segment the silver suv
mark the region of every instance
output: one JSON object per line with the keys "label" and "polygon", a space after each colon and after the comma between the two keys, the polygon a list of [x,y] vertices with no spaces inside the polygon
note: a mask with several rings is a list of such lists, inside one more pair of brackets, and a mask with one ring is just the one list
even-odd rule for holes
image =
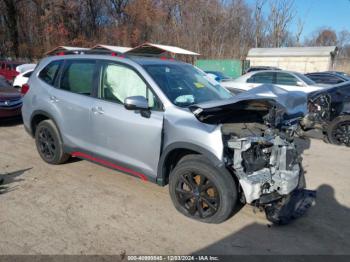
{"label": "silver suv", "polygon": [[51,164],[62,164],[72,156],[88,160],[164,186],[168,184],[171,198],[177,210],[189,217],[208,223],[220,223],[229,218],[241,203],[247,203],[263,208],[269,220],[280,225],[301,214],[309,203],[304,196],[302,167],[293,140],[293,136],[296,125],[290,123],[285,127],[283,107],[271,100],[263,98],[243,99],[235,97],[192,65],[177,61],[142,57],[121,57],[87,54],[48,57],[42,60],[33,73],[27,85],[23,88],[24,98],[22,112],[25,129],[35,138],[38,152],[44,161]]}

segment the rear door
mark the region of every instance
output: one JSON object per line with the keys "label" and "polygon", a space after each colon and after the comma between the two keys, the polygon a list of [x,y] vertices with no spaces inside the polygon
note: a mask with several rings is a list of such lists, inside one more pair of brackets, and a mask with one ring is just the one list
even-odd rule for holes
{"label": "rear door", "polygon": [[[92,116],[92,129],[96,145],[96,152],[104,158],[119,163],[124,167],[139,171],[155,178],[160,154],[162,137],[163,117],[163,110],[160,102],[142,76],[133,68],[127,65],[106,61],[100,63],[100,78],[99,83],[98,98],[91,108]],[[148,99],[150,110],[145,114],[139,111],[131,110],[127,110],[124,106],[124,99],[130,96],[143,96]]]}
{"label": "rear door", "polygon": [[305,86],[299,86],[298,83],[299,79],[294,76],[291,74],[283,72],[276,72],[275,75],[275,85],[286,90],[291,91],[299,91],[306,92],[308,88]]}
{"label": "rear door", "polygon": [[259,72],[257,73],[256,73],[249,78],[248,77],[247,82],[248,90],[259,86],[263,84],[273,84],[274,74],[273,72]]}
{"label": "rear door", "polygon": [[60,73],[56,84],[57,88],[50,90],[50,101],[56,108],[58,115],[62,120],[61,129],[61,133],[64,139],[65,144],[72,148],[81,148],[89,151],[94,149],[94,144],[91,135],[91,121],[90,110],[94,102],[94,100],[92,92],[96,83],[94,76],[96,73],[96,61],[87,59],[76,59],[72,60],[66,60]]}

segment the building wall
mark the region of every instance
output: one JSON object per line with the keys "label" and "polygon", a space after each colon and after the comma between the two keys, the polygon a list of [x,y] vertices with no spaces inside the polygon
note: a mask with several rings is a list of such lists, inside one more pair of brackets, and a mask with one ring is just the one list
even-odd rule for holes
{"label": "building wall", "polygon": [[323,71],[332,70],[332,63],[331,56],[325,57],[326,56],[318,57],[295,57],[289,56],[291,57],[246,57],[250,62],[250,66],[273,66],[278,67],[284,70],[288,70],[303,73]]}

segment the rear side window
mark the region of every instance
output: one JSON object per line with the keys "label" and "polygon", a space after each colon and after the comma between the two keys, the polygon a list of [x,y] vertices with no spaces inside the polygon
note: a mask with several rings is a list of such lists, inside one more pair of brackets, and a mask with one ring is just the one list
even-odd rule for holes
{"label": "rear side window", "polygon": [[49,63],[39,74],[39,78],[45,82],[50,85],[54,85],[55,78],[56,78],[61,61],[56,61]]}
{"label": "rear side window", "polygon": [[276,73],[276,84],[283,85],[289,85],[296,86],[298,81],[293,75],[286,73]]}
{"label": "rear side window", "polygon": [[269,72],[260,72],[262,73],[257,73],[255,74],[247,80],[247,83],[255,83],[268,84],[272,84],[273,82],[273,74],[275,73]]}
{"label": "rear side window", "polygon": [[60,84],[60,89],[68,91],[79,94],[88,95],[92,94],[93,84],[93,79],[95,67],[95,61],[89,60],[75,60],[71,61],[67,60],[61,77]]}

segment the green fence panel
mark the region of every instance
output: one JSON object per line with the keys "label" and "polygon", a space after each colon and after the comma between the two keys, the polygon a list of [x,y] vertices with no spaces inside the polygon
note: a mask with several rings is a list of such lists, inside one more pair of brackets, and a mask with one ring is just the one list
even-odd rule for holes
{"label": "green fence panel", "polygon": [[240,60],[210,60],[200,59],[195,62],[195,65],[204,71],[217,71],[221,72],[230,77],[235,78],[236,78],[242,75],[242,68],[243,62]]}

